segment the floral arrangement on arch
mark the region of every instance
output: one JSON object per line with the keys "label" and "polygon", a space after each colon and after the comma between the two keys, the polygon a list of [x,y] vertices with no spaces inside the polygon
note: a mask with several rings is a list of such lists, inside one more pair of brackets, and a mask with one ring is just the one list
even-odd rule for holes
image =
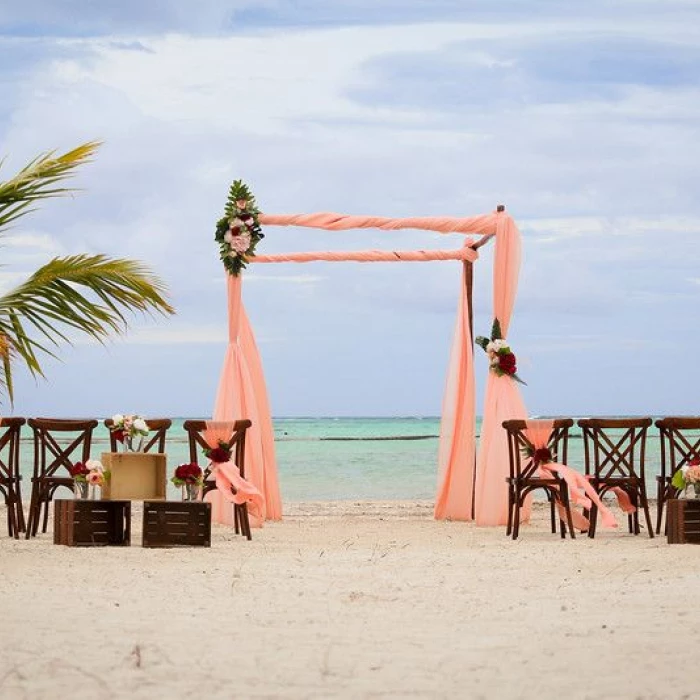
{"label": "floral arrangement on arch", "polygon": [[[149,429],[145,419],[138,415],[134,414],[116,414],[112,416],[112,424],[110,431],[115,439],[123,445],[125,450],[130,451],[141,451],[143,447],[143,440],[149,434]],[[139,441],[134,448],[134,441],[137,437]]]}
{"label": "floral arrangement on arch", "polygon": [[674,475],[671,482],[672,486],[682,492],[692,484],[696,495],[700,495],[700,458],[695,457],[688,460],[687,464],[681,467]]}
{"label": "floral arrangement on arch", "polygon": [[502,334],[499,320],[495,318],[492,326],[491,337],[477,336],[475,341],[488,355],[490,370],[498,376],[508,376],[520,383],[526,384],[517,374],[517,359],[510,346],[506,340],[502,338]]}
{"label": "floral arrangement on arch", "polygon": [[215,239],[219,245],[220,251],[220,257],[227,271],[234,276],[239,275],[242,269],[246,267],[248,258],[254,255],[256,246],[264,237],[259,221],[259,211],[256,206],[255,198],[247,186],[240,180],[235,180],[230,188],[224,216],[216,224]]}

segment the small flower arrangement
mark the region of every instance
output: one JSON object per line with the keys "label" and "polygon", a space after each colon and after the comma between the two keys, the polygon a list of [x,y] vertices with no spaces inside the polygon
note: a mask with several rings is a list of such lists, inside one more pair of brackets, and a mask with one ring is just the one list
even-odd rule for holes
{"label": "small flower arrangement", "polygon": [[231,460],[232,452],[227,443],[219,440],[218,447],[208,449],[203,452],[209,460],[214,463],[223,464],[228,462]]}
{"label": "small flower arrangement", "polygon": [[[134,414],[116,414],[112,416],[112,425],[110,431],[116,440],[124,445],[125,449],[131,451],[140,451],[143,444],[143,438],[147,436],[150,431],[146,422],[141,416]],[[139,439],[138,445],[134,449],[133,442],[135,438]]]}
{"label": "small flower arrangement", "polygon": [[239,275],[242,269],[246,267],[247,259],[255,254],[255,249],[259,241],[264,237],[259,221],[259,211],[256,206],[255,199],[247,186],[240,180],[235,180],[230,188],[228,199],[225,209],[225,215],[217,223],[216,227],[215,238],[220,248],[220,257],[227,271],[234,276]]}
{"label": "small flower arrangement", "polygon": [[490,370],[494,372],[497,376],[508,376],[520,383],[526,384],[517,374],[517,360],[515,355],[506,340],[502,338],[500,323],[496,317],[493,323],[490,339],[483,336],[477,336],[475,342],[488,354]]}
{"label": "small flower arrangement", "polygon": [[693,485],[696,496],[700,496],[700,457],[693,457],[674,474],[671,484],[680,491],[684,491],[688,486]]}
{"label": "small flower arrangement", "polygon": [[70,474],[76,482],[84,483],[88,483],[92,485],[102,485],[110,472],[106,472],[101,462],[97,460],[89,460],[85,463],[79,462],[74,463],[69,469]]}
{"label": "small flower arrangement", "polygon": [[176,468],[171,481],[175,486],[180,487],[186,485],[192,485],[203,486],[203,473],[201,468],[195,463],[184,463],[186,464],[181,464]]}

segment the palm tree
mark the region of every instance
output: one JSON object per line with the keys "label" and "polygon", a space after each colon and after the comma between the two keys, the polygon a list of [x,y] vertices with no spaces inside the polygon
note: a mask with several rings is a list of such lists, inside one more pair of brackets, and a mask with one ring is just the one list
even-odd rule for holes
{"label": "palm tree", "polygon": [[[174,310],[165,299],[166,285],[140,262],[128,259],[112,259],[102,255],[77,254],[53,259],[36,271],[21,285],[0,296],[0,397],[5,393],[12,403],[14,397],[12,371],[14,362],[23,362],[34,376],[44,376],[38,356],[45,354],[55,357],[53,349],[62,342],[71,342],[66,332],[76,329],[101,342],[109,335],[123,333],[128,329],[127,312],[173,314]],[[0,236],[8,225],[31,211],[37,203],[44,199],[68,194],[74,190],[59,185],[84,163],[89,162],[99,146],[99,142],[88,142],[62,155],[49,152],[38,156],[7,181],[0,181]]]}

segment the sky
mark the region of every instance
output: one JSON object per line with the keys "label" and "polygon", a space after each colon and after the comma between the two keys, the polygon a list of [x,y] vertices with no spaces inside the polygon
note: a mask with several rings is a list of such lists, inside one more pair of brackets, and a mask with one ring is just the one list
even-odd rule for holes
{"label": "sky", "polygon": [[[329,2],[325,0],[187,1],[0,0],[0,180],[9,177],[35,154],[98,139],[104,142],[96,157],[72,182],[81,192],[46,203],[7,232],[0,242],[0,293],[6,292],[54,256],[86,252],[141,259],[168,285],[176,317],[133,317],[128,334],[103,346],[78,338],[45,364],[46,381],[16,367],[16,404],[0,408],[15,415],[108,416],[119,411],[154,416],[210,416],[227,339],[225,278],[213,237],[232,180],[241,178],[253,189],[260,209],[269,213],[336,212],[388,216],[476,216],[504,203],[522,232],[523,256],[519,290],[508,340],[517,355],[525,402],[531,415],[700,414],[700,365],[694,359],[700,336],[697,311],[700,294],[700,4],[692,0],[497,1],[443,0]],[[460,284],[459,262],[389,264],[321,263],[250,266],[243,279],[244,300],[262,354],[273,416],[439,416]],[[461,247],[460,234],[267,228],[259,253],[380,248],[390,250]],[[491,325],[493,248],[486,245],[475,265],[475,334],[488,334]],[[478,347],[475,357],[479,407],[488,363]]]}

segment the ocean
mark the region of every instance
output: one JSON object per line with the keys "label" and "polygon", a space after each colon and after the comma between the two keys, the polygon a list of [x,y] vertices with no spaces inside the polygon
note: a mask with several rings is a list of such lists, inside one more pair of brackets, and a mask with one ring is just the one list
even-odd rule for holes
{"label": "ocean", "polygon": [[[274,418],[275,444],[282,501],[345,500],[400,500],[433,499],[436,491],[438,438],[440,418],[435,417],[352,418]],[[182,427],[185,418],[176,418],[168,433],[167,448],[169,473],[180,463],[189,461],[186,435]],[[653,426],[648,435],[646,469],[648,495],[653,498],[656,492],[655,477],[659,470],[659,446],[658,431]],[[28,499],[33,455],[32,442],[29,430],[24,427],[21,451],[21,470],[24,476],[24,497]],[[579,429],[575,427],[570,437],[568,465],[583,471],[583,443]],[[101,424],[94,434],[92,456],[96,458],[109,449],[107,429]],[[171,498],[177,498],[177,490],[169,484]]]}

